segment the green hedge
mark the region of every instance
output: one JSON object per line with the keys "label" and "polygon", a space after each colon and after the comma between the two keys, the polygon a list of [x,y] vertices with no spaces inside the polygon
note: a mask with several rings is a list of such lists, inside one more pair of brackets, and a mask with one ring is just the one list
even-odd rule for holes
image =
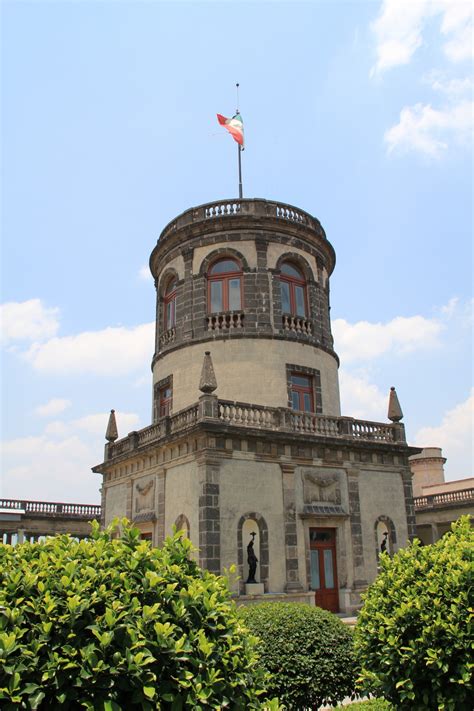
{"label": "green hedge", "polygon": [[95,526],[92,540],[79,542],[68,536],[49,538],[43,543],[0,546],[0,623],[0,708],[4,711],[12,709],[99,709],[106,711],[137,709],[256,709],[262,707],[258,699],[263,681],[256,662],[255,642],[245,631],[228,592],[226,580],[201,570],[189,556],[191,544],[177,535],[167,540],[162,549],[152,549],[148,542],[139,540],[139,531],[125,526],[121,537],[114,540],[111,529],[101,533]]}
{"label": "green hedge", "polygon": [[420,711],[434,709],[465,711],[473,706],[474,691],[472,682],[473,658],[472,613],[474,605],[473,584],[473,567],[474,535],[467,516],[452,526],[452,531],[432,546],[422,546],[419,541],[398,553],[391,559],[385,554],[380,557],[381,572],[367,593],[356,627],[356,651],[362,667],[360,682],[362,690],[387,699],[397,707]]}
{"label": "green hedge", "polygon": [[354,692],[355,678],[355,668],[352,631],[332,613],[305,604],[291,603],[262,603],[240,608],[240,613],[246,625],[260,639],[259,648],[260,660],[267,674],[266,686],[269,696],[277,696],[290,710],[317,708],[324,703],[336,703]]}

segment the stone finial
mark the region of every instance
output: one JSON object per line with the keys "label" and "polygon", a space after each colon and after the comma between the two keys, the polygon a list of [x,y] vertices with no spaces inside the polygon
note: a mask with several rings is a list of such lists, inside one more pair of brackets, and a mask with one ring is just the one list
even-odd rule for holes
{"label": "stone finial", "polygon": [[199,390],[203,393],[210,394],[217,389],[217,382],[214,370],[210,352],[206,350],[204,357],[199,386]]}
{"label": "stone finial", "polygon": [[403,417],[403,413],[399,402],[395,387],[392,386],[390,389],[389,401],[388,412],[388,419],[393,422],[397,422],[401,421]]}
{"label": "stone finial", "polygon": [[109,417],[108,424],[105,436],[106,440],[111,443],[115,441],[118,437],[118,433],[116,420],[115,415],[115,411],[116,410],[112,409]]}

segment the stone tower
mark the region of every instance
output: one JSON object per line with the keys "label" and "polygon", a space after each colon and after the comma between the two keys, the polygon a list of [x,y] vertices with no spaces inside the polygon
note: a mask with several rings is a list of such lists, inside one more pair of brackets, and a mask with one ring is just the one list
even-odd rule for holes
{"label": "stone tower", "polygon": [[[335,253],[316,217],[287,204],[258,199],[243,199],[206,204],[186,211],[165,227],[149,260],[157,292],[155,352],[153,358],[153,425],[106,445],[105,462],[93,469],[103,474],[103,509],[106,523],[117,515],[130,517],[157,546],[175,525],[184,529],[197,548],[200,564],[217,573],[235,563],[240,576],[233,588],[245,601],[265,597],[305,600],[333,610],[352,611],[359,605],[360,593],[376,573],[380,531],[388,532],[391,552],[415,533],[409,455],[417,451],[407,446],[402,423],[374,423],[341,416],[338,381],[338,357],[334,351],[330,325],[329,278],[335,266]],[[249,543],[258,560],[254,582],[248,584],[247,548]]]}

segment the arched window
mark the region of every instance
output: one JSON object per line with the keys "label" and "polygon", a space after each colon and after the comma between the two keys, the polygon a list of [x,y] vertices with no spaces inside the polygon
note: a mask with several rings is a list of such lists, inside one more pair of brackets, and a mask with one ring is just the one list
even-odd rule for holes
{"label": "arched window", "polygon": [[240,264],[234,259],[226,257],[215,262],[211,266],[208,273],[208,309],[209,313],[218,313],[226,311],[242,310],[242,270]]}
{"label": "arched window", "polygon": [[164,325],[165,331],[175,327],[176,321],[176,295],[177,281],[174,277],[169,280],[165,291],[164,302]]}
{"label": "arched window", "polygon": [[281,289],[282,313],[285,313],[302,317],[307,316],[306,289],[306,281],[302,272],[291,262],[284,262],[281,266],[281,273],[280,277]]}

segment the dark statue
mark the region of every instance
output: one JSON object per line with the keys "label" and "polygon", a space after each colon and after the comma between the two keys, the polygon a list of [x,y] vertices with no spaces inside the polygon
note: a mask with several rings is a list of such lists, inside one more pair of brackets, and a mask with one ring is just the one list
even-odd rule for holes
{"label": "dark statue", "polygon": [[380,549],[382,553],[387,551],[388,535],[388,531],[385,531],[383,534],[383,540],[382,540]]}
{"label": "dark statue", "polygon": [[246,582],[248,584],[257,583],[255,576],[258,560],[255,554],[254,549],[254,540],[257,533],[253,532],[250,534],[252,538],[247,547],[247,558],[248,562],[249,570],[248,578]]}

